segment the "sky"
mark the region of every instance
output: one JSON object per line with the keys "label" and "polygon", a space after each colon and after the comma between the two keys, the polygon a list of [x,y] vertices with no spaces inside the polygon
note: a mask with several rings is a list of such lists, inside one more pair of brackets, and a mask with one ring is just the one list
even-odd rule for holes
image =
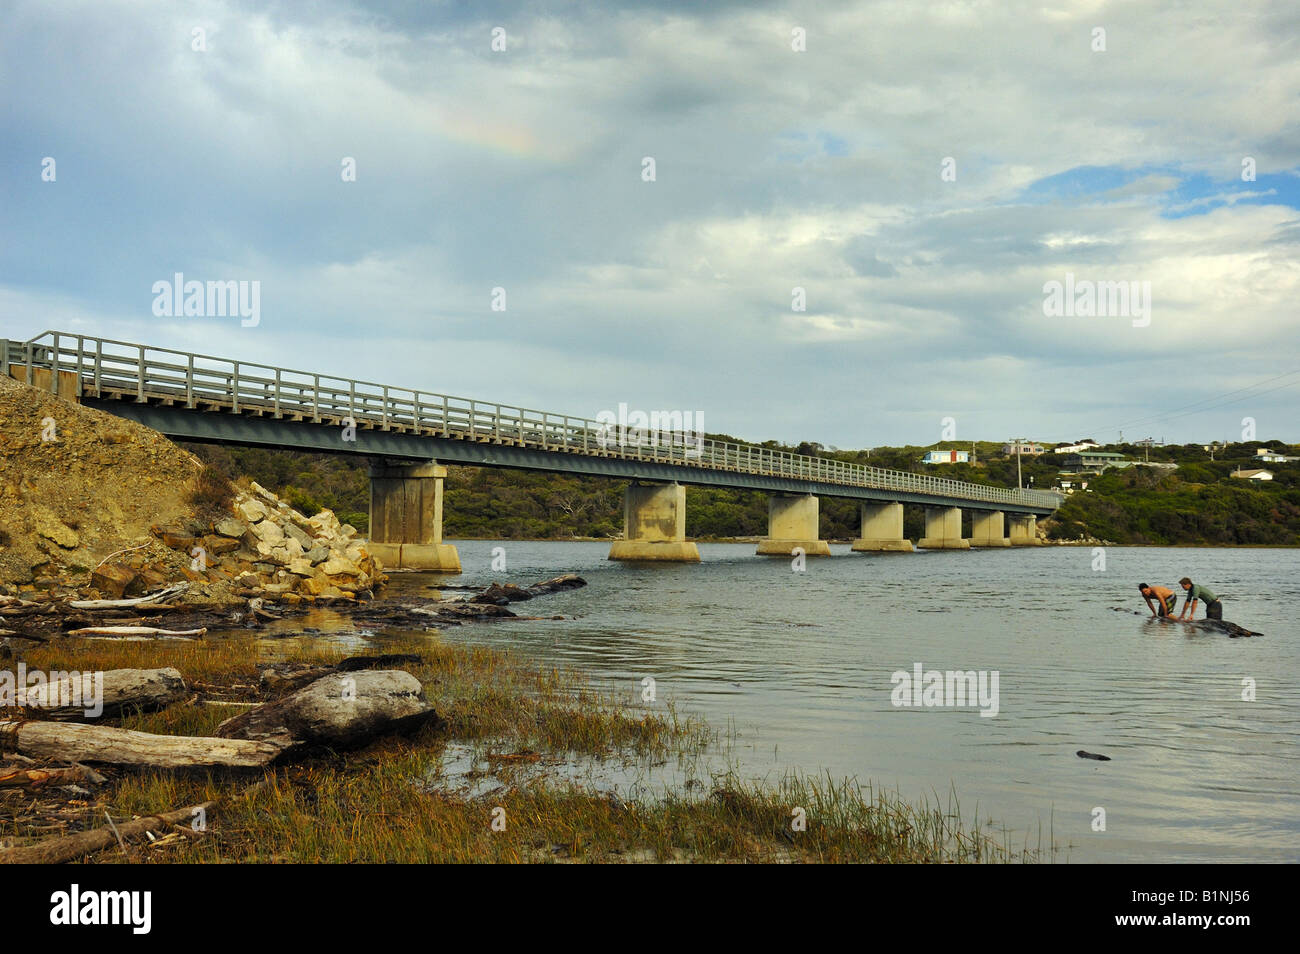
{"label": "sky", "polygon": [[[1300,5],[1290,2],[498,3],[4,0],[0,23],[0,337],[23,339],[57,329],[594,418],[617,408],[692,411],[710,433],[852,448],[959,440],[1234,440],[1300,440]],[[185,280],[258,282],[258,319],[157,314],[155,283]],[[1100,309],[1052,307],[1050,298],[1117,281]]]}

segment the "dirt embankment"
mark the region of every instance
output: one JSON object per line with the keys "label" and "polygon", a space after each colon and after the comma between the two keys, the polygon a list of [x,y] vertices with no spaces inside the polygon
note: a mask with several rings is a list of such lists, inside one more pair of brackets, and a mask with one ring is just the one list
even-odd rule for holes
{"label": "dirt embankment", "polygon": [[11,379],[0,377],[0,595],[46,594],[116,599],[138,595],[174,582],[186,582],[187,591],[172,602],[214,605],[242,602],[254,595],[289,604],[326,599],[364,599],[385,580],[380,563],[370,557],[353,527],[340,524],[329,510],[307,518],[255,483],[240,489],[203,467],[200,461],[155,431],[109,414],[70,403]]}
{"label": "dirt embankment", "polygon": [[89,587],[91,571],[119,549],[139,547],[122,557],[135,557],[140,566],[173,553],[149,533],[152,525],[183,520],[193,515],[189,499],[201,468],[199,461],[156,432],[129,421],[60,400],[52,395],[6,377],[0,377],[0,585],[45,589]]}

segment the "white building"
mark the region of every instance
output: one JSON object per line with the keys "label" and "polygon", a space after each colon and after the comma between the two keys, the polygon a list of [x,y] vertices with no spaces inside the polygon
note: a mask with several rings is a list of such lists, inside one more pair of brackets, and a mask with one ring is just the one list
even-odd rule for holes
{"label": "white building", "polygon": [[1288,463],[1293,462],[1300,458],[1293,457],[1285,455],[1280,452],[1271,450],[1266,448],[1258,448],[1254,458],[1257,462],[1264,463]]}
{"label": "white building", "polygon": [[1231,473],[1231,477],[1253,480],[1272,480],[1274,475],[1270,471],[1262,469],[1239,469]]}
{"label": "white building", "polygon": [[1074,444],[1062,445],[1055,447],[1052,453],[1074,453],[1091,450],[1102,446],[1091,439],[1086,439]]}
{"label": "white building", "polygon": [[969,463],[970,457],[970,451],[954,450],[930,450],[920,461],[925,464],[936,464]]}

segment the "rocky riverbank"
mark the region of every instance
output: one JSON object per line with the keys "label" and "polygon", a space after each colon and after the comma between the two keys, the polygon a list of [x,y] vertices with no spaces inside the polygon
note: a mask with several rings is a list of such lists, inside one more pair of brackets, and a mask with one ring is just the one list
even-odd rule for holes
{"label": "rocky riverbank", "polygon": [[257,482],[237,487],[205,468],[199,460],[158,433],[133,422],[62,400],[9,378],[0,378],[0,596],[27,602],[126,600],[181,583],[168,600],[198,610],[237,607],[252,599],[292,606],[320,601],[366,601],[386,580],[381,562],[371,556],[357,531],[327,510],[305,517]]}

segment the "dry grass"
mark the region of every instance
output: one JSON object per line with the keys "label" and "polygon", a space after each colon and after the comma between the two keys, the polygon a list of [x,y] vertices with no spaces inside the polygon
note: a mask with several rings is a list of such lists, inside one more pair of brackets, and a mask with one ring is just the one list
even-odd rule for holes
{"label": "dry grass", "polygon": [[[168,839],[162,846],[139,845],[97,856],[101,862],[528,862],[545,861],[904,862],[1009,861],[1035,857],[961,825],[959,810],[906,802],[848,781],[793,776],[773,785],[746,784],[731,773],[701,781],[700,795],[664,790],[659,797],[633,803],[574,785],[523,781],[484,800],[438,786],[444,747],[453,740],[506,753],[539,753],[554,758],[612,758],[649,763],[693,759],[718,740],[707,727],[669,707],[642,712],[594,690],[576,673],[529,666],[500,651],[447,645],[434,637],[408,637],[384,644],[382,652],[418,653],[424,662],[405,667],[420,679],[445,725],[426,728],[407,738],[385,738],[360,751],[335,754],[253,775],[114,772],[98,800],[79,804],[71,828],[104,825],[104,808],[118,818],[150,814],[212,799],[221,801],[204,837]],[[257,665],[272,656],[306,662],[332,662],[348,654],[325,643],[284,647],[248,636],[194,643],[118,643],[65,640],[24,653],[28,667],[53,670],[175,666],[193,683],[226,687],[257,686]],[[236,709],[188,702],[121,720],[125,727],[170,734],[208,734]],[[0,799],[0,837],[29,841],[42,826],[5,809],[17,799]],[[803,809],[807,830],[794,831],[795,808]],[[504,809],[505,830],[493,830],[494,809]]]}

